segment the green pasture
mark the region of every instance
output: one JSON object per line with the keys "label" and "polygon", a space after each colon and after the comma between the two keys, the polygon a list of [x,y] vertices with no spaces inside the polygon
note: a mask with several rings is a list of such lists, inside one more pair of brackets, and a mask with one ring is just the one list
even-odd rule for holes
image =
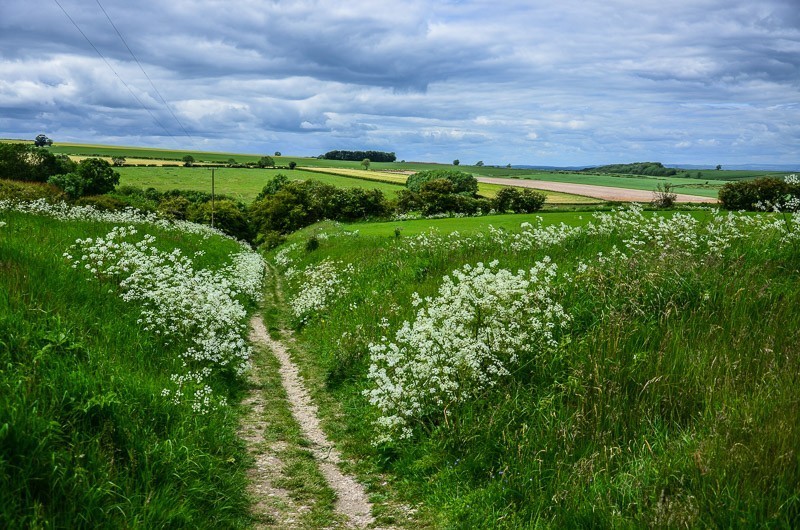
{"label": "green pasture", "polygon": [[[299,170],[272,169],[215,168],[215,193],[231,196],[246,203],[252,202],[268,180],[281,172],[293,180],[315,179],[341,188],[357,188],[378,189],[391,198],[404,187],[377,181],[370,181],[327,174],[307,172]],[[160,191],[175,189],[211,192],[211,169],[199,167],[122,167],[116,169],[120,174],[120,186],[128,185],[144,188],[152,187]]]}
{"label": "green pasture", "polygon": [[[156,333],[143,330],[138,306],[123,300],[113,281],[88,281],[88,271],[73,268],[62,255],[79,238],[104,236],[114,226],[109,223],[65,221],[0,210],[0,394],[0,528],[247,528],[250,523],[246,485],[247,455],[237,435],[238,417],[234,410],[219,410],[200,417],[188,404],[176,406],[160,394],[170,383],[170,375],[180,364],[181,344],[166,345]],[[160,249],[180,248],[185,255],[194,255],[196,266],[218,269],[239,246],[227,239],[177,234],[149,227],[140,230],[157,236]],[[235,402],[244,390],[243,381],[226,381],[230,400]]]}
{"label": "green pasture", "polygon": [[[356,188],[379,189],[389,198],[393,198],[405,186],[366,178],[299,170],[275,169],[215,168],[215,189],[216,193],[230,196],[247,203],[252,202],[268,180],[280,172],[293,180],[314,179],[340,188]],[[151,187],[161,191],[177,189],[211,192],[211,169],[200,167],[126,167],[115,168],[120,174],[120,186],[134,186],[146,189]],[[597,204],[601,202],[595,199],[564,193],[543,191],[549,204]],[[498,185],[480,183],[479,194],[492,198],[502,186]],[[380,173],[376,173],[376,178],[380,180]]]}

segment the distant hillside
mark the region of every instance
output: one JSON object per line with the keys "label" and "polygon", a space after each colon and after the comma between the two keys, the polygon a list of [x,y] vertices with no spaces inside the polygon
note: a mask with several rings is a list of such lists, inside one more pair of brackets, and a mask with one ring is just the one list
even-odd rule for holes
{"label": "distant hillside", "polygon": [[602,173],[625,174],[655,176],[672,176],[677,174],[677,169],[664,167],[662,163],[658,162],[637,162],[639,163],[617,164],[607,165],[583,169],[586,171]]}

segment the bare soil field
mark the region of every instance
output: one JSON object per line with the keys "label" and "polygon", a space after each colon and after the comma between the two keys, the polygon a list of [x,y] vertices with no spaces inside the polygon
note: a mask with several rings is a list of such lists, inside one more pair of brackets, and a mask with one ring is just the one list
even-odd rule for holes
{"label": "bare soil field", "polygon": [[[653,192],[649,191],[591,185],[514,179],[483,177],[477,177],[478,182],[485,183],[530,188],[581,195],[610,201],[631,202],[640,202],[645,203],[653,200]],[[676,202],[685,203],[717,203],[717,199],[713,198],[682,194],[677,194]]]}

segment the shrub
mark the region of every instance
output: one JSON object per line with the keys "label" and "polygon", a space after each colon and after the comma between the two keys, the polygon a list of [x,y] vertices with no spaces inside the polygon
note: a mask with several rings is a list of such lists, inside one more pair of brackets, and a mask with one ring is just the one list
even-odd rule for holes
{"label": "shrub", "polygon": [[127,205],[126,203],[116,198],[106,195],[94,195],[92,196],[88,196],[82,197],[76,201],[76,204],[82,206],[92,206],[97,209],[103,211],[111,211],[124,209]]}
{"label": "shrub", "polygon": [[410,176],[406,182],[406,186],[409,190],[417,192],[421,191],[422,185],[427,182],[434,180],[443,179],[450,181],[453,185],[453,193],[460,193],[474,196],[477,192],[478,187],[476,178],[469,174],[452,170],[430,170],[420,172]]}
{"label": "shrub", "polygon": [[678,196],[673,192],[674,186],[670,183],[659,183],[653,193],[653,198],[651,203],[654,207],[663,208],[671,208],[674,204]]}
{"label": "shrub", "polygon": [[261,191],[257,196],[255,200],[260,200],[269,195],[273,195],[279,191],[285,184],[289,182],[288,177],[280,173],[268,180],[266,184]]}
{"label": "shrub", "polygon": [[522,188],[507,187],[498,191],[496,196],[492,203],[494,209],[499,212],[505,212],[510,210],[516,213],[531,213],[540,210],[544,205],[546,198],[544,194],[530,189]]}
{"label": "shrub", "polygon": [[275,185],[275,179],[268,184],[250,208],[250,219],[256,233],[260,234],[272,231],[287,234],[325,218],[337,220],[349,221],[371,217],[378,217],[388,214],[388,204],[380,190],[365,190],[360,188],[342,189],[314,180],[302,181],[289,181],[284,176],[285,182],[279,187]]}
{"label": "shrub", "polygon": [[192,203],[189,200],[182,196],[174,196],[166,198],[159,203],[157,209],[161,215],[167,218],[175,220],[186,220],[188,210]]}
{"label": "shrub", "polygon": [[114,189],[119,180],[119,174],[113,170],[108,162],[102,159],[90,158],[84,160],[79,163],[76,171],[62,175],[55,175],[49,178],[48,182],[64,190],[70,198],[75,199],[88,195],[98,195],[106,193]]}
{"label": "shrub", "polygon": [[240,240],[247,241],[251,240],[251,231],[244,211],[234,202],[230,200],[225,199],[214,201],[213,206],[211,201],[193,205],[188,208],[186,213],[188,221],[211,225],[212,215],[212,207],[213,211],[214,227]]}
{"label": "shrub", "polygon": [[272,167],[276,166],[275,165],[274,159],[270,156],[262,156],[257,163],[257,166],[261,168]]}
{"label": "shrub", "polygon": [[800,197],[800,185],[781,179],[773,177],[765,177],[747,181],[729,182],[720,189],[718,197],[723,207],[730,210],[757,210],[766,204],[783,207],[789,196]]}
{"label": "shrub", "polygon": [[44,199],[52,203],[63,201],[65,196],[62,190],[50,184],[25,182],[20,182],[9,180],[0,180],[0,200],[27,201],[31,201],[39,199]]}

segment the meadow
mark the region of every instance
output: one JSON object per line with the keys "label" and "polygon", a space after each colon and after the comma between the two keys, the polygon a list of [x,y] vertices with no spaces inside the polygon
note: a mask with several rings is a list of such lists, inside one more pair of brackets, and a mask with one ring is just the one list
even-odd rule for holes
{"label": "meadow", "polygon": [[[247,203],[252,202],[264,186],[267,181],[278,174],[284,174],[292,180],[314,179],[340,188],[355,188],[378,189],[389,197],[394,197],[403,187],[378,181],[368,181],[335,175],[296,170],[278,169],[215,168],[215,193],[229,196]],[[152,187],[160,191],[176,189],[211,192],[211,169],[199,167],[121,167],[114,169],[120,173],[120,186],[134,186],[144,188]]]}
{"label": "meadow", "polygon": [[798,398],[800,340],[800,216],[736,215],[709,210],[663,215],[633,208],[613,212],[540,214],[541,219],[517,217],[519,224],[468,231],[387,232],[388,226],[324,224],[302,230],[270,256],[277,272],[271,282],[286,293],[286,305],[273,304],[276,326],[292,327],[306,375],[316,386],[329,431],[361,465],[363,473],[388,475],[408,503],[421,506],[423,523],[437,528],[797,526],[800,521],[800,402]]}
{"label": "meadow", "polygon": [[[379,189],[389,198],[394,198],[399,191],[404,189],[405,176],[390,175],[397,183],[385,182],[390,179],[378,171],[348,170],[341,174],[330,172],[335,170],[314,171],[274,169],[215,168],[215,193],[226,195],[247,203],[252,202],[268,180],[278,174],[284,174],[292,180],[314,179],[341,188],[354,188]],[[120,167],[115,169],[120,175],[120,186],[134,186],[146,189],[152,187],[160,191],[176,189],[211,192],[211,169],[200,167]],[[602,202],[595,199],[564,193],[543,191],[549,204],[595,204]],[[502,186],[479,183],[479,194],[492,198]]]}
{"label": "meadow", "polygon": [[[238,372],[249,351],[243,340],[246,312],[260,296],[263,265],[259,256],[228,237],[202,226],[161,221],[128,213],[109,213],[41,202],[14,204],[0,201],[0,414],[0,526],[7,528],[96,528],[153,527],[242,528],[251,525],[246,484],[248,457],[237,435],[236,405],[246,385]],[[215,312],[203,307],[213,299]]]}

